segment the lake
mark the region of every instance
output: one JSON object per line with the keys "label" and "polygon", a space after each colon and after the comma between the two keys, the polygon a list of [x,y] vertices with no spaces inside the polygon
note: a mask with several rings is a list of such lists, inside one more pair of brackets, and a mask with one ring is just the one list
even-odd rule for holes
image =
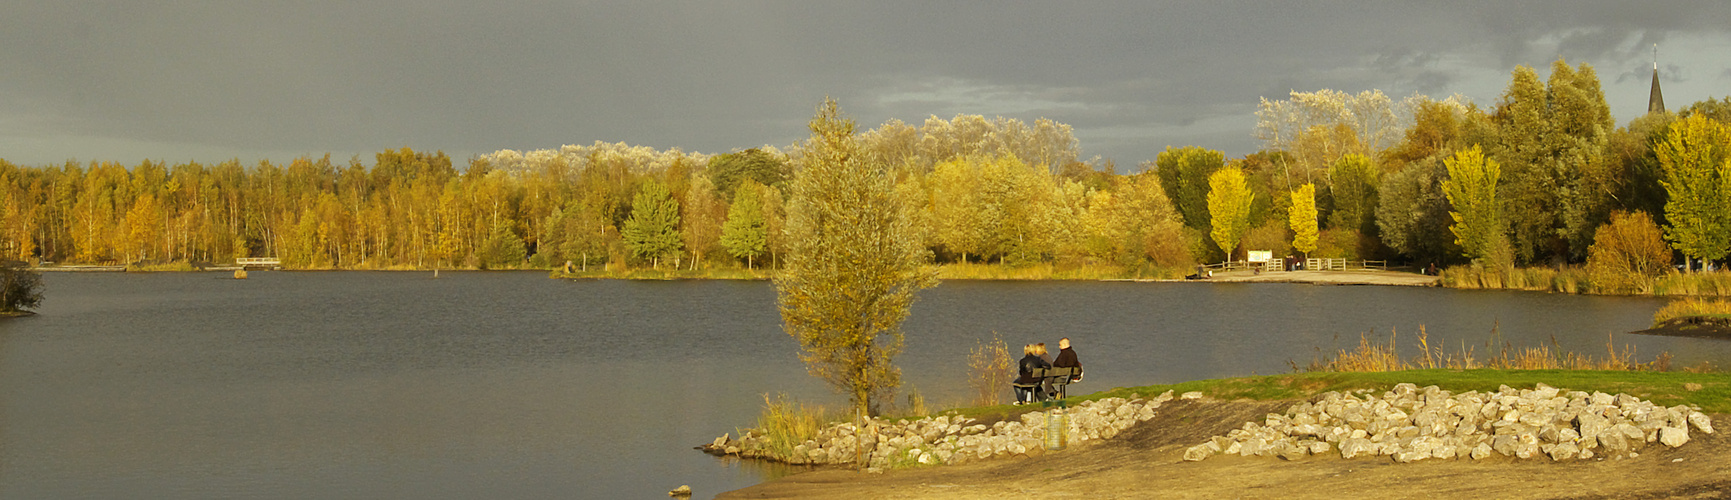
{"label": "lake", "polygon": [[[785,469],[710,457],[691,448],[753,421],[767,392],[836,407],[846,402],[803,371],[792,340],[780,330],[773,286],[763,281],[564,281],[529,272],[327,272],[254,272],[246,281],[215,273],[54,273],[46,276],[46,298],[38,316],[0,321],[0,498],[654,498],[689,483],[700,498],[754,484]],[[897,360],[907,384],[938,406],[966,399],[965,363],[969,348],[996,332],[1013,346],[1071,337],[1089,375],[1071,393],[1205,378],[1281,373],[1323,351],[1355,345],[1363,332],[1385,341],[1393,328],[1408,355],[1419,325],[1452,350],[1464,343],[1483,359],[1493,327],[1515,347],[1554,342],[1563,349],[1602,357],[1607,339],[1636,347],[1641,361],[1668,350],[1678,366],[1731,360],[1731,342],[1623,334],[1647,326],[1663,299],[1419,288],[1250,284],[952,281],[922,293],[907,324],[906,350]]]}

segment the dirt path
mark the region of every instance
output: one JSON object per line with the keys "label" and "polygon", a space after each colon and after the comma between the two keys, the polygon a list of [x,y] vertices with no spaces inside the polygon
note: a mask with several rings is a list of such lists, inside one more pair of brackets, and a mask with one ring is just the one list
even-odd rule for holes
{"label": "dirt path", "polygon": [[[1676,450],[1651,442],[1637,458],[1559,462],[1543,459],[1431,460],[1399,465],[1387,457],[1342,459],[1335,455],[1294,461],[1221,455],[1199,462],[1182,462],[1182,449],[1266,415],[1284,410],[1293,401],[1259,402],[1173,401],[1162,407],[1156,417],[1105,443],[1090,443],[1034,458],[1002,459],[964,465],[908,469],[873,475],[849,470],[818,470],[723,494],[719,498],[1095,498],[1493,498],[1516,499],[1585,498],[1731,498],[1731,440],[1720,434],[1691,433],[1692,441]],[[1713,415],[1716,424],[1731,428],[1727,415]]]}

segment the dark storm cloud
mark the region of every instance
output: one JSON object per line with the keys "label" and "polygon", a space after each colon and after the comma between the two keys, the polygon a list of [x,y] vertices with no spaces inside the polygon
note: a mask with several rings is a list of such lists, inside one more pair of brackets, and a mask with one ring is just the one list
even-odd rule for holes
{"label": "dark storm cloud", "polygon": [[[867,128],[894,117],[917,125],[929,115],[981,114],[1054,119],[1074,126],[1087,155],[1102,154],[1126,165],[1150,158],[1167,145],[1198,144],[1244,155],[1257,147],[1250,134],[1258,97],[1282,98],[1291,90],[1379,88],[1396,98],[1415,92],[1445,95],[1459,91],[1486,103],[1495,98],[1516,63],[1543,68],[1558,56],[1619,71],[1648,63],[1653,42],[1667,61],[1700,75],[1731,74],[1719,56],[1662,52],[1672,44],[1709,44],[1726,41],[1727,5],[1606,2],[1422,4],[1057,2],[1002,3],[633,3],[404,1],[386,2],[37,3],[10,7],[0,21],[0,157],[38,164],[111,151],[179,160],[186,148],[243,156],[335,152],[339,158],[402,145],[467,154],[605,140],[709,152],[799,140],[815,104],[829,94]],[[1633,87],[1642,92],[1648,75],[1632,69]],[[1666,80],[1683,78],[1681,70],[1667,69]]]}

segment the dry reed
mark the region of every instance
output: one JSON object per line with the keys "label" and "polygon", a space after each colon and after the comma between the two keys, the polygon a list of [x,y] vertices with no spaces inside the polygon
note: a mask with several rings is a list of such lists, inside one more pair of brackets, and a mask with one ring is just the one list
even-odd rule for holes
{"label": "dry reed", "polygon": [[1653,362],[1643,363],[1635,361],[1636,350],[1632,345],[1619,349],[1608,334],[1605,357],[1597,357],[1562,351],[1553,336],[1549,345],[1517,348],[1505,342],[1498,346],[1494,341],[1487,343],[1487,351],[1495,349],[1495,354],[1479,360],[1472,347],[1462,342],[1458,350],[1449,353],[1440,342],[1433,346],[1425,328],[1421,324],[1416,342],[1421,354],[1404,359],[1397,353],[1398,332],[1392,333],[1387,344],[1371,340],[1368,335],[1361,335],[1358,347],[1351,349],[1339,349],[1328,359],[1316,358],[1302,368],[1291,362],[1294,370],[1320,372],[1382,372],[1418,369],[1476,369],[1533,370],[1548,369],[1626,371],[1669,371],[1671,355],[1667,352],[1660,354]]}
{"label": "dry reed", "polygon": [[971,349],[968,361],[969,371],[968,381],[975,397],[974,403],[979,406],[989,406],[1003,404],[1010,389],[1010,383],[1016,374],[1008,347],[995,330],[991,342],[979,342]]}
{"label": "dry reed", "polygon": [[829,418],[823,406],[808,406],[795,402],[785,394],[779,394],[773,399],[766,393],[763,398],[766,404],[756,423],[756,429],[767,437],[769,447],[783,456],[791,453],[796,446],[816,437]]}
{"label": "dry reed", "polygon": [[1682,317],[1697,316],[1708,316],[1731,317],[1731,300],[1709,300],[1697,298],[1688,298],[1672,301],[1655,313],[1654,318],[1654,325],[1658,326],[1666,321]]}

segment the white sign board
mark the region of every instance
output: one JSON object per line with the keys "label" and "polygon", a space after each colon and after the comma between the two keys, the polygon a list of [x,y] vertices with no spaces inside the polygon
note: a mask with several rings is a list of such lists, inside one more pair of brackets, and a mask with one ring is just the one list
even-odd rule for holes
{"label": "white sign board", "polygon": [[1272,260],[1272,251],[1248,251],[1248,261],[1253,262],[1267,262]]}

